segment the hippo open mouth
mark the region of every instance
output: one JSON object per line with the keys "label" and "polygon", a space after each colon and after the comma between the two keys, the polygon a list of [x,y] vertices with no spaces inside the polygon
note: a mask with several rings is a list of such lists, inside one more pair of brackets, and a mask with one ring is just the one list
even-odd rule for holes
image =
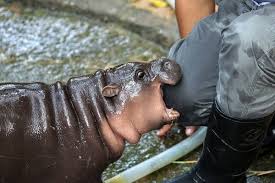
{"label": "hippo open mouth", "polygon": [[[176,85],[173,83],[162,83],[158,81],[155,83],[157,83],[155,89],[151,89],[152,93],[148,94],[149,96],[147,102],[146,104],[148,109],[151,103],[151,105],[153,109],[149,109],[144,113],[142,115],[144,120],[141,120],[147,123],[142,125],[144,126],[140,126],[141,123],[134,123],[131,119],[131,124],[139,136],[138,140],[143,134],[144,134],[152,130],[156,130],[161,128],[163,125],[172,124],[180,115],[180,113],[172,108],[168,108],[165,103],[164,100],[163,86],[166,85]],[[145,92],[140,95],[145,96],[146,96],[147,91],[143,91]],[[142,104],[137,107],[142,107]],[[146,107],[145,105],[144,108]],[[127,139],[126,140],[129,142]]]}
{"label": "hippo open mouth", "polygon": [[161,125],[170,124],[180,116],[179,112],[178,112],[172,108],[167,108],[166,104],[164,101],[164,97],[163,86],[166,85],[176,85],[180,80],[182,76],[180,66],[174,61],[169,60],[164,58],[164,62],[162,68],[160,69],[164,70],[164,74],[159,75],[161,82],[160,89],[160,93],[163,105],[166,113],[166,117],[164,117],[163,122]]}
{"label": "hippo open mouth", "polygon": [[[102,89],[102,93],[106,100],[113,105],[112,110],[107,113],[108,122],[113,132],[121,139],[120,142],[125,140],[133,145],[138,142],[143,134],[160,128],[166,124],[170,124],[179,117],[179,113],[173,109],[167,108],[163,98],[164,96],[162,87],[165,85],[175,85],[182,77],[180,66],[175,62],[164,58],[160,58],[151,62],[134,62],[119,66],[115,68],[106,71],[105,77],[107,85]],[[115,143],[107,143],[111,145]],[[114,138],[110,138],[111,141]]]}
{"label": "hippo open mouth", "polygon": [[151,62],[151,66],[150,70],[153,76],[150,81],[150,86],[144,87],[139,93],[139,98],[143,98],[139,104],[137,108],[146,109],[146,111],[139,112],[144,116],[141,120],[148,124],[143,124],[143,128],[139,123],[134,123],[134,125],[139,133],[139,134],[143,134],[153,129],[160,129],[163,125],[170,124],[180,116],[179,112],[178,112],[172,108],[167,108],[164,98],[163,86],[168,85],[176,85],[180,80],[182,75],[181,70],[179,66],[176,62],[163,58],[161,59]]}
{"label": "hippo open mouth", "polygon": [[[175,120],[180,116],[180,113],[172,108],[168,108],[165,103],[164,100],[163,87],[162,89],[163,85],[161,85],[160,90],[161,98],[163,105],[165,109],[166,115],[163,120],[161,124],[160,125],[162,126],[168,124],[172,124],[174,121]],[[176,85],[174,84],[168,84],[171,85]]]}

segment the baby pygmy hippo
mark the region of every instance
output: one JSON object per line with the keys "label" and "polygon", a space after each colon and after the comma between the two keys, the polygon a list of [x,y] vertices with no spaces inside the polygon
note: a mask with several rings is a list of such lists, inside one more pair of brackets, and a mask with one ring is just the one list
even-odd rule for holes
{"label": "baby pygmy hippo", "polygon": [[0,181],[6,183],[101,183],[101,174],[108,165],[120,157],[124,149],[125,141],[132,143],[137,143],[142,135],[150,130],[157,129],[179,117],[179,112],[167,108],[162,97],[162,84],[175,85],[181,78],[180,67],[173,61],[162,58],[148,63],[128,63],[106,70],[101,70],[92,75],[72,78],[65,84],[59,82],[49,85],[42,83],[0,83]]}

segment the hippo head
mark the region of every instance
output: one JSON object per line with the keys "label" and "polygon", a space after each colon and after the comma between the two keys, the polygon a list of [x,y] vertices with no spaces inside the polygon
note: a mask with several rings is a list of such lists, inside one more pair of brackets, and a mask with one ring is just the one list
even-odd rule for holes
{"label": "hippo head", "polygon": [[169,123],[179,117],[179,112],[167,108],[163,100],[162,84],[175,85],[181,78],[181,71],[179,66],[176,62],[163,58],[149,62],[134,62],[122,65],[106,70],[105,78],[107,83],[105,87],[102,88],[102,93],[109,105],[106,115],[110,126],[122,139],[127,141],[130,143],[136,143],[140,140],[141,135],[151,130],[158,129],[163,125]]}

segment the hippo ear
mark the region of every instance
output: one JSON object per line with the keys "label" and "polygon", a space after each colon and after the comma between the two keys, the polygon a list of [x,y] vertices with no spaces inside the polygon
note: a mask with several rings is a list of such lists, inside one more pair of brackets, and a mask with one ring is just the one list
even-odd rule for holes
{"label": "hippo ear", "polygon": [[102,91],[102,95],[105,97],[113,97],[117,95],[118,95],[121,90],[121,87],[119,85],[115,84],[112,84],[105,86]]}

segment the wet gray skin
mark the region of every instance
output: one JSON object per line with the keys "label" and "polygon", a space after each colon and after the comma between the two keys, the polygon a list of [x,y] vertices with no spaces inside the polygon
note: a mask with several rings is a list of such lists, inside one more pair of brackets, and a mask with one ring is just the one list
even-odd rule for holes
{"label": "wet gray skin", "polygon": [[[164,49],[160,46],[137,35],[115,23],[107,23],[100,21],[95,17],[80,15],[71,12],[53,11],[37,8],[33,9],[25,7],[19,15],[10,11],[6,6],[0,6],[0,82],[23,82],[42,81],[48,83],[52,83],[58,80],[66,81],[70,77],[91,73],[97,70],[128,62],[130,60],[150,60],[167,54],[168,48]],[[126,147],[122,157],[115,163],[111,164],[103,174],[103,179],[105,180],[165,150],[182,139],[181,130],[174,127],[166,140],[161,140],[156,137],[154,132],[144,135],[137,145],[126,144]],[[192,164],[173,164],[136,182],[144,183],[161,182],[188,170]],[[274,169],[274,152],[261,159],[251,168],[258,170],[265,170]],[[186,160],[196,160],[199,155],[199,150],[189,155]],[[267,183],[271,182],[275,179],[273,176],[261,178]],[[4,3],[0,0],[0,5]]]}

